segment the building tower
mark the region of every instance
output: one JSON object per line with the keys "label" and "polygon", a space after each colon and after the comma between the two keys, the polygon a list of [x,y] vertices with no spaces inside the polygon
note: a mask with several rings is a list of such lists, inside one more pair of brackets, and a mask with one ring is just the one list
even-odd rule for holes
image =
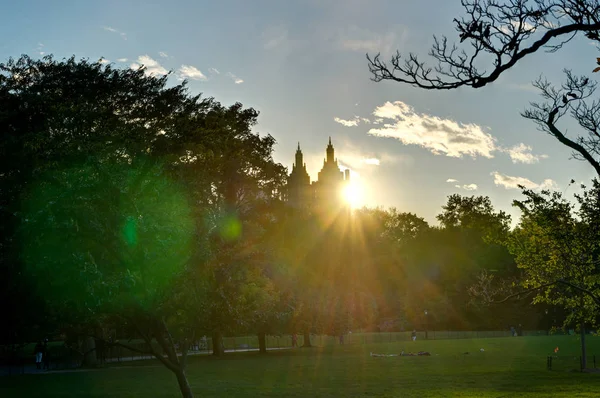
{"label": "building tower", "polygon": [[318,180],[314,183],[315,189],[316,207],[325,212],[338,210],[345,205],[343,198],[343,192],[345,184],[349,182],[349,170],[346,174],[340,170],[337,159],[335,157],[335,151],[331,141],[331,136],[326,149],[326,157],[322,168],[318,175]]}
{"label": "building tower", "polygon": [[295,162],[293,165],[291,174],[288,178],[287,191],[287,200],[290,205],[297,208],[306,208],[310,206],[312,201],[312,196],[310,178],[306,170],[306,165],[303,161],[303,154],[300,148],[300,144],[299,142],[295,156]]}
{"label": "building tower", "polygon": [[286,198],[287,202],[293,207],[307,211],[323,213],[336,212],[343,208],[348,206],[343,197],[343,192],[350,179],[350,172],[348,169],[342,172],[335,157],[335,151],[330,136],[326,150],[326,156],[321,170],[318,174],[317,180],[311,183],[309,174],[307,173],[306,165],[303,161],[303,155],[298,142],[298,146],[295,156],[295,162],[292,167],[292,171],[288,179]]}

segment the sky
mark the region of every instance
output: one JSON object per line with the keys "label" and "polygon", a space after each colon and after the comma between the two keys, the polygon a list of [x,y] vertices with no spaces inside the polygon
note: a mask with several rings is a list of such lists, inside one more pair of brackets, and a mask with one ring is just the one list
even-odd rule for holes
{"label": "sky", "polygon": [[[415,213],[433,224],[450,194],[489,196],[496,209],[504,210],[517,219],[519,214],[510,204],[521,196],[517,183],[536,189],[551,188],[570,194],[576,192],[580,182],[588,184],[595,173],[586,163],[572,159],[571,152],[519,114],[540,97],[530,83],[542,73],[555,83],[563,82],[563,68],[586,74],[593,68],[597,51],[584,37],[577,37],[557,54],[539,53],[525,59],[493,84],[477,90],[468,88],[441,92],[422,90],[392,82],[372,82],[365,55],[381,52],[386,59],[397,50],[404,55],[413,52],[426,58],[435,34],[457,39],[452,20],[462,14],[459,0],[343,0],[252,1],[238,0],[202,1],[53,1],[3,1],[0,19],[0,62],[24,53],[37,58],[51,53],[58,58],[69,57],[99,59],[125,69],[145,66],[148,74],[170,73],[174,83],[187,78],[191,92],[214,98],[226,106],[238,102],[261,111],[256,132],[272,135],[277,141],[274,158],[291,169],[295,151],[299,141],[312,181],[322,166],[329,135],[340,164],[350,169],[362,192],[361,203],[368,206],[396,207],[399,211]],[[576,133],[578,127],[566,119],[558,126]],[[568,185],[573,178],[578,184]]]}

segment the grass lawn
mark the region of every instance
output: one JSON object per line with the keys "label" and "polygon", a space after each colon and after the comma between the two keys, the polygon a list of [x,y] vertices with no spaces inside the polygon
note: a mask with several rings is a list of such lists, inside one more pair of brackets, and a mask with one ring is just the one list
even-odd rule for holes
{"label": "grass lawn", "polygon": [[[229,354],[224,358],[191,357],[187,371],[189,382],[197,396],[208,397],[366,397],[370,396],[387,397],[520,397],[543,396],[582,397],[598,396],[600,389],[600,374],[578,372],[579,342],[576,336],[542,336],[532,337],[425,341],[383,343],[368,345],[328,345],[322,348],[284,350],[261,355],[252,352]],[[92,396],[131,397],[180,396],[174,375],[156,361],[141,361],[136,363],[115,364],[103,369],[66,373],[40,374],[0,378],[0,396],[27,397],[31,396],[58,397]],[[371,357],[369,353],[399,353],[402,349],[413,352],[424,350],[431,352],[432,357]],[[546,371],[546,358],[557,345],[559,349],[556,370]],[[600,367],[600,337],[590,337],[588,338],[589,356],[598,353]]]}

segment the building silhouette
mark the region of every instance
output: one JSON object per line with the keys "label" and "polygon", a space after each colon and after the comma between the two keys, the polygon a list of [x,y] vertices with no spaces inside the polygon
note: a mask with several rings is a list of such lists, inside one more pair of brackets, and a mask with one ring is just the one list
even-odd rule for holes
{"label": "building silhouette", "polygon": [[287,182],[285,199],[291,207],[301,210],[315,213],[339,211],[349,207],[343,196],[345,188],[350,181],[350,172],[347,168],[344,172],[340,170],[331,141],[331,137],[329,137],[329,142],[326,149],[326,156],[321,170],[318,174],[316,181],[312,182],[310,177],[306,169],[306,165],[303,160],[303,155],[299,142],[295,157],[295,162],[293,166]]}

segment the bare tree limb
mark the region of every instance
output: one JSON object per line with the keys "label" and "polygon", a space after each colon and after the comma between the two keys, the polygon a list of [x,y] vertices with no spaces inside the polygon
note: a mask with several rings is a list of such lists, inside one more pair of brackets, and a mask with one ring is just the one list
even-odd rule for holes
{"label": "bare tree limb", "polygon": [[[494,0],[461,0],[467,17],[454,20],[461,43],[469,39],[472,51],[461,50],[455,45],[449,45],[447,37],[434,38],[434,43],[429,54],[438,64],[434,67],[429,67],[411,52],[403,63],[401,55],[398,51],[388,63],[382,61],[380,52],[374,56],[366,55],[373,82],[389,80],[407,84],[424,89],[448,90],[464,86],[479,88],[497,80],[504,72],[513,67],[521,60],[545,47],[551,52],[556,52],[575,37],[577,33],[584,33],[590,40],[600,41],[598,33],[600,29],[600,8],[597,1],[573,0],[511,0],[500,3]],[[480,70],[481,65],[489,66],[490,60],[493,67],[489,72],[485,68]],[[552,44],[553,39],[564,38],[559,44]]]}

